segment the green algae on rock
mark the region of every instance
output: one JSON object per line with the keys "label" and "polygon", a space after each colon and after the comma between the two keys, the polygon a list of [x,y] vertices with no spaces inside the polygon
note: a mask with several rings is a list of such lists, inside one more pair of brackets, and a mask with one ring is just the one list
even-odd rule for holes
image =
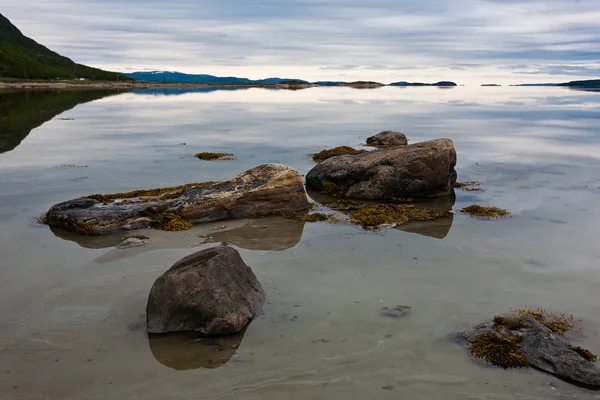
{"label": "green algae on rock", "polygon": [[571,344],[567,344],[567,348],[571,349],[577,353],[585,359],[592,362],[596,362],[597,360],[597,355],[596,355],[587,349],[578,346],[574,348]]}
{"label": "green algae on rock", "polygon": [[513,314],[523,317],[531,317],[541,324],[545,326],[553,332],[563,336],[570,331],[573,330],[576,324],[575,318],[571,315],[567,315],[562,313],[552,313],[540,308],[536,309],[526,308],[521,309],[511,310]]}
{"label": "green algae on rock", "polygon": [[164,198],[172,198],[173,193],[181,194],[183,190],[193,187],[201,187],[218,183],[213,181],[207,181],[209,182],[192,183],[169,187],[151,189],[133,190],[135,191],[106,194],[94,194],[82,197],[84,198],[96,200],[105,204],[109,204],[115,200],[122,199],[127,199],[145,197],[152,197],[166,195]]}
{"label": "green algae on rock", "polygon": [[194,225],[188,221],[183,219],[180,215],[173,213],[166,212],[157,215],[152,219],[151,223],[151,227],[159,230],[170,231],[182,231],[191,229]]}
{"label": "green algae on rock", "polygon": [[521,343],[524,337],[517,335],[502,335],[492,332],[488,332],[476,338],[470,347],[470,352],[475,356],[482,359],[488,363],[505,369],[514,368],[524,368],[528,367],[528,358],[521,348]]}
{"label": "green algae on rock", "polygon": [[207,161],[228,160],[235,160],[234,156],[235,155],[231,153],[211,152],[201,152],[194,155],[194,157],[199,159]]}
{"label": "green algae on rock", "polygon": [[347,146],[339,146],[332,149],[326,149],[316,153],[309,154],[315,163],[319,163],[324,161],[330,158],[342,155],[355,155],[365,153],[368,151],[366,150],[360,150]]}
{"label": "green algae on rock", "polygon": [[527,327],[527,326],[524,321],[523,321],[519,319],[513,319],[501,316],[495,316],[493,320],[493,321],[497,328],[501,327],[505,327],[508,329],[512,330],[516,330]]}
{"label": "green algae on rock", "polygon": [[455,189],[463,190],[469,192],[485,192],[485,189],[484,189],[480,187],[481,183],[477,181],[471,181],[467,182],[456,182],[454,186]]}
{"label": "green algae on rock", "polygon": [[362,207],[351,215],[351,221],[356,224],[360,225],[365,229],[376,227],[383,224],[390,224],[394,223],[400,225],[404,224],[410,221],[426,221],[435,219],[447,215],[444,213],[426,209],[421,209],[417,208],[413,205],[401,204],[378,204],[376,205],[370,205]]}
{"label": "green algae on rock", "polygon": [[349,186],[336,184],[332,182],[325,182],[323,185],[323,193],[329,196],[333,197],[342,198],[346,197],[346,194],[349,188]]}
{"label": "green algae on rock", "polygon": [[477,217],[489,219],[497,219],[505,217],[509,217],[511,214],[507,210],[501,209],[497,207],[491,206],[482,206],[473,204],[460,210],[460,211],[473,217]]}

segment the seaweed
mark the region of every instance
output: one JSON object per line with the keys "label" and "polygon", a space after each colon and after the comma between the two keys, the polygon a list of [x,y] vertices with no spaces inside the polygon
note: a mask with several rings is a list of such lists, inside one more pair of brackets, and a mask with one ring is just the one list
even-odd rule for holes
{"label": "seaweed", "polygon": [[328,149],[320,151],[321,152],[309,154],[315,163],[319,163],[325,160],[336,156],[343,155],[355,155],[368,152],[367,150],[363,150],[355,149],[351,147],[347,146],[340,146],[332,149]]}
{"label": "seaweed", "polygon": [[596,362],[597,360],[597,355],[593,353],[587,349],[577,346],[578,347],[574,347],[570,344],[567,344],[566,347],[574,351],[580,355],[582,357],[587,360],[592,362]]}
{"label": "seaweed", "polygon": [[482,359],[488,363],[505,369],[514,368],[524,368],[528,367],[528,359],[526,354],[522,351],[521,346],[522,336],[516,335],[500,335],[493,332],[489,332],[476,338],[470,347],[470,352],[475,356]]}
{"label": "seaweed", "polygon": [[346,195],[349,189],[349,185],[342,185],[331,182],[328,181],[323,184],[323,188],[322,189],[323,193],[332,197],[342,198],[346,197]]}
{"label": "seaweed", "polygon": [[37,217],[34,219],[36,224],[43,225],[47,225],[49,224],[46,211],[43,213],[42,213]]}
{"label": "seaweed", "polygon": [[[176,194],[171,192],[178,192],[177,198],[181,194],[183,190],[193,187],[205,186],[217,183],[218,182],[210,181],[209,182],[193,183],[170,187],[136,190],[128,192],[124,192],[108,194],[94,194],[83,197],[86,198],[92,199],[108,204],[118,199],[127,199],[140,197],[157,196],[168,194],[172,196]],[[172,197],[164,197],[167,198],[174,198]]]}
{"label": "seaweed", "polygon": [[575,325],[575,320],[573,316],[560,313],[552,313],[540,308],[535,310],[530,308],[511,310],[513,313],[522,317],[531,317],[541,324],[545,326],[553,332],[563,336],[568,332],[574,329]]}
{"label": "seaweed", "polygon": [[182,218],[180,215],[168,212],[164,212],[155,216],[151,222],[151,227],[159,230],[170,231],[182,231],[190,229],[194,226],[192,223]]}
{"label": "seaweed", "polygon": [[369,228],[376,227],[383,224],[395,223],[401,225],[411,221],[429,221],[443,216],[446,214],[427,209],[417,209],[414,205],[400,204],[379,204],[377,205],[371,205],[362,207],[351,215],[351,221],[356,224],[360,225],[364,228]]}
{"label": "seaweed", "polygon": [[480,187],[481,183],[477,181],[471,181],[467,182],[456,182],[454,186],[455,189],[463,190],[469,192],[485,192],[485,189],[484,189]]}
{"label": "seaweed", "polygon": [[479,217],[489,219],[498,219],[504,217],[509,217],[511,214],[507,211],[496,207],[490,206],[482,206],[473,204],[460,210],[460,211],[469,215],[473,217]]}
{"label": "seaweed", "polygon": [[296,212],[292,213],[287,213],[283,215],[284,218],[298,220],[307,223],[322,222],[327,221],[331,222],[335,222],[333,214],[331,215],[320,213],[312,213],[310,214],[302,212]]}
{"label": "seaweed", "polygon": [[207,161],[228,160],[235,160],[234,155],[235,154],[230,153],[208,152],[202,152],[195,154],[194,157],[198,158],[198,159]]}
{"label": "seaweed", "polygon": [[507,328],[511,330],[516,330],[520,329],[528,327],[527,326],[524,321],[523,321],[519,319],[512,319],[501,316],[495,316],[493,320],[493,321],[497,328],[502,326]]}

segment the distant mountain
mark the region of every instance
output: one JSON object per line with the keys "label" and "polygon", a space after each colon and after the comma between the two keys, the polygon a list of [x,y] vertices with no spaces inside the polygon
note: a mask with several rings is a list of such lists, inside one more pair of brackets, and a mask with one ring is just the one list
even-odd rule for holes
{"label": "distant mountain", "polygon": [[102,70],[75,63],[71,60],[54,52],[23,35],[7,18],[0,14],[0,78],[37,79],[68,79],[81,78],[99,80],[130,80],[117,73]]}
{"label": "distant mountain", "polygon": [[481,84],[482,87],[498,87],[502,85],[499,84]]}
{"label": "distant mountain", "polygon": [[600,88],[600,79],[595,79],[597,80],[591,80],[573,81],[565,83],[558,84],[557,86],[564,86],[578,88],[589,89],[596,88]]}
{"label": "distant mountain", "polygon": [[177,72],[163,71],[152,71],[148,72],[141,72],[123,73],[128,77],[141,81],[152,82],[185,83],[225,84],[238,84],[242,85],[247,84],[273,84],[288,83],[292,82],[297,83],[310,83],[303,80],[288,78],[271,78],[256,80],[252,80],[247,78],[229,77],[220,77],[204,74],[189,74]]}
{"label": "distant mountain", "polygon": [[389,87],[390,86],[433,86],[446,87],[450,87],[459,86],[455,83],[450,81],[442,81],[435,83],[422,83],[418,82],[412,83],[404,81],[399,81],[401,82],[396,82],[390,83]]}

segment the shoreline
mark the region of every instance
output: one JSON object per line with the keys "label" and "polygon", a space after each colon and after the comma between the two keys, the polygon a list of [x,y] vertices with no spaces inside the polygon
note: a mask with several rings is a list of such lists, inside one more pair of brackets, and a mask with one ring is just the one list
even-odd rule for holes
{"label": "shoreline", "polygon": [[217,84],[195,83],[164,83],[142,82],[116,82],[112,81],[100,82],[82,82],[60,81],[56,82],[28,81],[4,82],[0,81],[0,89],[55,89],[78,88],[126,90],[141,89],[184,89],[207,88],[266,88],[289,89],[302,89],[312,87],[316,87],[319,85],[307,84]]}

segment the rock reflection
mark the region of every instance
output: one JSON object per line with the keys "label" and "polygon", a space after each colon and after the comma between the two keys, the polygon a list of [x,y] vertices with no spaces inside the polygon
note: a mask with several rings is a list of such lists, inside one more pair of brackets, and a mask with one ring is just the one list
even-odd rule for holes
{"label": "rock reflection", "polygon": [[6,152],[14,150],[29,134],[32,130],[58,115],[74,107],[79,104],[88,102],[124,92],[118,91],[85,89],[83,90],[23,91],[10,91],[0,92],[0,154]]}
{"label": "rock reflection", "polygon": [[160,363],[170,368],[177,370],[187,370],[201,368],[207,368],[212,369],[221,367],[231,359],[242,342],[246,330],[237,334],[229,336],[213,337],[201,337],[194,333],[176,333],[164,335],[150,335],[148,339],[151,352],[156,360]]}
{"label": "rock reflection", "polygon": [[[55,236],[64,240],[75,242],[82,247],[92,249],[100,249],[114,247],[121,243],[125,238],[141,234],[148,237],[145,246],[124,250],[114,250],[107,255],[111,260],[116,257],[121,258],[151,250],[173,248],[192,248],[208,243],[228,242],[237,247],[252,250],[275,251],[282,251],[293,247],[300,242],[304,228],[304,222],[278,217],[269,217],[250,220],[236,220],[220,221],[198,225],[189,230],[181,232],[166,232],[149,229],[137,230],[110,235],[91,236],[79,234],[56,227],[49,227]],[[108,255],[114,252],[114,257]]]}
{"label": "rock reflection", "polygon": [[[442,239],[447,236],[452,226],[454,216],[451,212],[456,200],[455,195],[440,198],[419,200],[412,203],[416,208],[425,209],[446,213],[448,215],[428,221],[412,221],[405,224],[396,226],[395,229],[410,233],[413,233],[438,239]],[[320,192],[309,190],[307,193],[312,200],[327,207],[327,204],[337,203],[339,200],[326,195]],[[353,210],[335,210],[349,215]],[[357,201],[356,203],[363,204],[376,204],[372,202]]]}

